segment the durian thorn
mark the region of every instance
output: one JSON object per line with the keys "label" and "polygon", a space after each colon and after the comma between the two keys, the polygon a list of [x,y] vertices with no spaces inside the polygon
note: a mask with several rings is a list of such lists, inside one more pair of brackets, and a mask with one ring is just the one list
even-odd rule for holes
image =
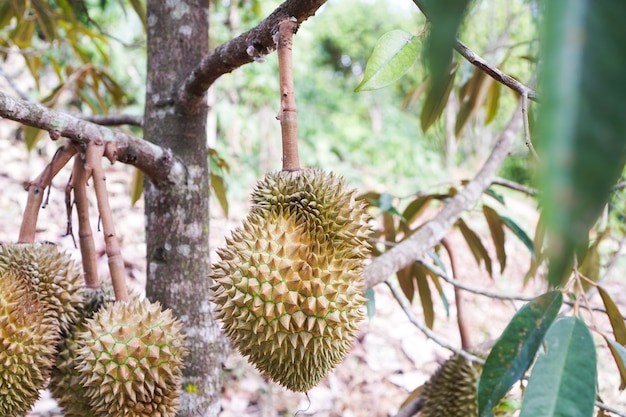
{"label": "durian thorn", "polygon": [[296,171],[300,170],[297,139],[297,117],[294,87],[292,58],[293,34],[297,31],[298,24],[296,18],[291,18],[281,21],[278,25],[278,31],[276,39],[279,69],[281,102],[281,107],[277,117],[281,124],[282,141],[283,171]]}
{"label": "durian thorn", "polygon": [[78,150],[72,141],[67,140],[63,146],[58,149],[50,162],[44,169],[37,178],[27,183],[25,188],[28,193],[27,201],[23,216],[19,234],[18,243],[34,243],[35,238],[36,226],[39,210],[43,205],[44,192],[46,188],[50,186],[52,180],[56,175],[67,163]]}
{"label": "durian thorn", "polygon": [[126,277],[125,270],[119,244],[115,230],[113,219],[108,199],[108,194],[106,188],[104,170],[103,172],[101,161],[105,154],[105,144],[102,140],[98,139],[90,142],[87,146],[85,164],[85,170],[93,179],[94,188],[96,196],[98,209],[101,219],[110,272],[116,300],[126,302],[129,300],[128,293],[126,286]]}

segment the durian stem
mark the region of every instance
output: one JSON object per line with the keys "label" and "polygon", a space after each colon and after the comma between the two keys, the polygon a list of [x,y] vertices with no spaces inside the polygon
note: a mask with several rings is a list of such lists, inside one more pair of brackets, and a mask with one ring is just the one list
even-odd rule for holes
{"label": "durian stem", "polygon": [[[469,332],[466,321],[466,315],[462,297],[462,293],[460,287],[454,286],[455,301],[457,312],[457,322],[461,343],[462,350],[467,350],[471,348],[471,342],[469,336]],[[457,273],[456,263],[452,248],[448,240],[444,238],[441,242],[449,257],[452,274],[458,281],[460,277]]]}
{"label": "durian stem", "polygon": [[102,160],[105,150],[104,142],[100,140],[94,140],[89,143],[86,150],[85,169],[87,177],[92,176],[96,196],[98,209],[101,220],[104,236],[107,258],[116,300],[124,302],[129,300],[126,284],[126,276],[122,257],[118,239],[115,230],[113,218],[108,199],[108,194],[106,188],[106,180],[102,166]]}
{"label": "durian stem", "polygon": [[85,287],[89,288],[98,289],[100,286],[97,268],[97,255],[93,236],[93,232],[90,224],[87,193],[86,192],[87,177],[84,165],[84,155],[79,155],[74,156],[74,161],[72,177],[70,185],[74,195],[74,203],[76,207],[78,222],[79,243],[81,254],[84,276]]}
{"label": "durian stem", "polygon": [[27,201],[23,216],[19,234],[18,243],[34,243],[38,214],[43,202],[44,194],[45,189],[50,186],[52,180],[67,163],[78,150],[74,143],[68,140],[62,147],[58,148],[55,154],[50,162],[39,175],[33,180],[26,183],[25,189],[28,193]]}
{"label": "durian stem", "polygon": [[280,112],[277,117],[280,121],[281,125],[283,157],[283,171],[295,171],[300,170],[299,155],[298,156],[297,117],[294,87],[292,56],[293,36],[298,26],[297,21],[293,18],[281,21],[278,25],[277,42],[276,40],[279,69],[281,104]]}

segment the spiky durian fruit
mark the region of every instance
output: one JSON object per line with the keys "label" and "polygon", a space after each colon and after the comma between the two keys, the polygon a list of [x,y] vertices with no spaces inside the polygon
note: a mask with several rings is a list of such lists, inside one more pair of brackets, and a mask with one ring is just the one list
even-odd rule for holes
{"label": "spiky durian fruit", "polygon": [[62,409],[65,417],[90,417],[94,416],[85,393],[85,387],[81,384],[79,372],[76,368],[78,353],[78,338],[79,334],[88,330],[86,321],[107,302],[113,303],[114,299],[112,289],[108,291],[100,289],[86,289],[84,294],[85,302],[77,322],[62,336],[58,346],[58,351],[48,387]]}
{"label": "spiky durian fruit", "polygon": [[369,228],[364,204],[355,199],[355,191],[347,189],[343,180],[319,170],[302,170],[291,172],[282,171],[268,174],[257,185],[252,195],[253,208],[242,226],[233,232],[225,247],[218,251],[221,261],[215,264],[211,276],[214,280],[214,301],[219,305],[218,316],[222,320],[224,330],[241,352],[263,373],[292,391],[307,391],[318,383],[346,354],[356,334],[358,322],[364,317],[362,307],[364,303],[362,277],[363,262],[368,250]]}
{"label": "spiky durian fruit", "polygon": [[179,404],[179,396],[182,379],[183,357],[186,353],[180,322],[173,318],[170,310],[162,310],[159,303],[152,303],[148,300],[132,300],[127,302],[117,302],[105,305],[92,318],[87,320],[87,331],[79,334],[77,369],[92,411],[95,416],[159,417],[174,417]]}
{"label": "spiky durian fruit", "polygon": [[46,318],[44,307],[36,298],[34,292],[21,277],[13,271],[0,271],[0,416],[9,417],[22,415],[32,407],[39,395],[39,390],[44,388],[54,359],[54,345],[58,332],[56,323]]}
{"label": "spiky durian fruit", "polygon": [[69,254],[60,250],[56,246],[49,244],[2,244],[0,248],[0,271],[12,270],[28,282],[34,289],[48,316],[54,318],[57,322],[61,332],[68,331],[69,327],[77,320],[83,300],[82,292],[84,287],[80,268],[76,262],[72,260]]}
{"label": "spiky durian fruit", "polygon": [[478,413],[477,400],[477,383],[481,370],[480,366],[471,362],[456,353],[443,363],[424,386],[421,396],[423,405],[420,416],[425,417],[476,417]]}

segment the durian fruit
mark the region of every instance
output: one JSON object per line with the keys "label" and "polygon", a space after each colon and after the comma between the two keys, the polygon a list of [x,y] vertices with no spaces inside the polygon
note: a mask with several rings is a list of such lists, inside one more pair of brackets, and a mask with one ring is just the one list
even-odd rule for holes
{"label": "durian fruit", "polygon": [[364,316],[362,308],[364,304],[362,270],[365,257],[369,249],[368,239],[370,231],[364,204],[355,199],[355,191],[347,188],[343,180],[331,174],[312,169],[289,172],[285,171],[270,173],[260,180],[252,194],[252,209],[240,228],[234,230],[225,247],[217,251],[221,260],[214,265],[210,277],[214,279],[213,296],[225,332],[237,347],[264,374],[290,390],[307,391],[318,383],[346,354],[357,332],[357,325]]}
{"label": "durian fruit", "polygon": [[112,303],[114,298],[112,289],[108,291],[100,289],[86,289],[84,294],[85,302],[78,320],[68,331],[63,334],[57,348],[57,352],[55,364],[52,370],[48,388],[63,411],[64,417],[90,417],[94,416],[85,393],[85,387],[81,384],[80,375],[76,367],[79,347],[78,340],[79,334],[88,330],[86,320],[91,317],[107,302]]}
{"label": "durian fruit", "polygon": [[29,283],[43,305],[47,316],[57,320],[60,332],[66,332],[77,319],[83,302],[83,292],[84,285],[80,267],[67,253],[50,244],[2,244],[0,248],[0,271],[12,270]]}
{"label": "durian fruit", "polygon": [[116,302],[107,304],[87,320],[87,331],[79,333],[76,367],[79,373],[80,384],[85,388],[85,393],[94,416],[159,417],[173,417],[176,413],[179,403],[179,396],[182,379],[183,357],[187,352],[183,345],[184,338],[181,332],[181,324],[173,318],[170,310],[162,310],[159,303],[152,303],[148,300],[131,299],[127,302]]}
{"label": "durian fruit", "polygon": [[55,348],[51,340],[56,340],[58,331],[55,322],[46,318],[44,307],[38,300],[33,291],[22,278],[13,271],[0,271],[0,416],[7,417],[20,416],[29,410],[38,398],[40,389],[44,388],[54,360]]}
{"label": "durian fruit", "polygon": [[478,416],[477,395],[477,383],[481,370],[480,366],[471,362],[456,353],[443,363],[424,386],[421,394],[422,402],[421,417],[474,417]]}

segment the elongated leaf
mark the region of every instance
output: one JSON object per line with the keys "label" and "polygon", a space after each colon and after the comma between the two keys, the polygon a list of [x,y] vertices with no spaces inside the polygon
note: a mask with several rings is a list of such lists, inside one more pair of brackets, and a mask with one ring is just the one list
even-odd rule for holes
{"label": "elongated leaf", "polygon": [[414,273],[413,267],[410,265],[406,267],[397,271],[396,275],[398,279],[399,284],[404,294],[408,300],[412,302],[415,292]]}
{"label": "elongated leaf", "polygon": [[608,292],[602,287],[598,285],[598,290],[600,295],[602,299],[609,318],[610,323],[612,327],[614,336],[617,341],[622,345],[626,345],[626,325],[622,316],[617,306],[610,296]]}
{"label": "elongated leaf", "polygon": [[377,42],[371,55],[366,65],[363,79],[354,90],[355,92],[372,90],[384,87],[392,83],[402,77],[406,72],[415,62],[419,55],[419,51],[418,38],[408,32],[401,30],[394,30],[384,34]]}
{"label": "elongated leaf", "polygon": [[24,126],[24,138],[27,149],[29,151],[33,150],[37,143],[44,135],[45,131],[37,128],[28,126]]}
{"label": "elongated leaf", "polygon": [[621,380],[619,389],[623,391],[626,386],[626,348],[617,342],[607,338],[604,339],[608,342],[607,343],[610,351],[618,368],[620,375],[620,380]]}
{"label": "elongated leaf", "polygon": [[499,214],[491,207],[483,205],[483,213],[488,224],[500,266],[500,270],[501,274],[505,270],[507,256],[505,246],[505,235],[503,226],[503,222]]}
{"label": "elongated leaf", "polygon": [[[588,232],[606,203],[611,187],[619,177],[626,161],[626,118],[623,111],[626,94],[626,82],[623,71],[626,66],[626,35],[623,30],[623,23],[626,19],[626,2],[587,0],[553,0],[546,2],[543,39],[541,83],[545,87],[542,92],[542,107],[537,121],[538,133],[538,148],[544,164],[540,178],[546,223],[552,239],[548,281],[553,286],[562,285],[569,272],[576,251],[585,247]],[[610,65],[597,65],[598,62],[610,62]]]}
{"label": "elongated leaf", "polygon": [[455,76],[458,68],[458,64],[453,64],[447,72],[447,77],[444,82],[442,82],[438,89],[433,88],[429,88],[420,115],[420,121],[423,132],[426,132],[429,128],[440,116],[443,112],[447,103],[454,84]]}
{"label": "elongated leaf", "polygon": [[[600,276],[600,271],[601,263],[599,249],[599,245],[602,240],[602,236],[598,236],[593,243],[587,250],[583,258],[579,266],[578,271],[584,276],[594,282],[597,282]],[[589,290],[590,284],[585,280],[583,280],[582,284],[585,291]]]}
{"label": "elongated leaf", "polygon": [[486,112],[485,119],[485,124],[487,125],[492,122],[497,114],[499,107],[499,101],[501,88],[501,84],[498,82],[492,82],[489,88],[485,102],[485,108]]}
{"label": "elongated leaf", "polygon": [[365,296],[367,300],[366,303],[366,307],[368,318],[371,320],[374,316],[376,311],[376,307],[375,294],[373,288],[368,288],[365,292]]}
{"label": "elongated leaf", "polygon": [[431,292],[430,289],[427,278],[428,272],[423,265],[415,263],[414,268],[414,274],[424,315],[424,320],[427,327],[431,329],[433,328],[435,315]]}
{"label": "elongated leaf", "polygon": [[546,353],[539,356],[530,376],[522,404],[522,411],[520,417],[592,417],[596,396],[596,380],[597,376],[596,363],[596,352],[592,337],[585,323],[577,317],[566,317],[555,322],[546,335]]}
{"label": "elongated leaf", "polygon": [[394,216],[388,212],[383,212],[382,215],[383,225],[384,237],[386,242],[395,243],[396,241],[396,228]]}
{"label": "elongated leaf", "polygon": [[562,304],[562,293],[554,291],[542,295],[532,300],[518,311],[495,344],[486,360],[478,385],[478,405],[480,417],[492,416],[492,409],[508,391],[514,383],[520,379],[531,364],[546,333],[556,317]]}
{"label": "elongated leaf", "polygon": [[459,219],[456,224],[458,227],[471,250],[472,253],[478,265],[480,265],[483,260],[486,269],[490,276],[493,276],[492,269],[492,264],[491,259],[486,249],[482,243],[479,236],[461,219]]}
{"label": "elongated leaf", "polygon": [[229,213],[229,207],[228,200],[226,195],[226,191],[222,177],[218,175],[211,173],[210,175],[211,187],[216,196],[225,216],[228,217]]}
{"label": "elongated leaf", "polygon": [[143,193],[144,176],[143,172],[139,169],[135,169],[133,174],[133,178],[131,184],[130,196],[131,198],[131,204],[134,205],[141,197]]}
{"label": "elongated leaf", "polygon": [[144,30],[147,30],[146,17],[146,12],[145,7],[142,1],[138,0],[130,0],[131,5],[134,10],[140,19],[144,28]]}
{"label": "elongated leaf", "polygon": [[467,97],[463,100],[456,119],[455,128],[455,135],[459,135],[466,124],[474,114],[483,104],[487,96],[487,94],[490,84],[493,83],[493,79],[487,76],[485,72],[477,68],[468,85]]}
{"label": "elongated leaf", "polygon": [[534,260],[536,255],[535,252],[535,248],[533,242],[522,228],[515,222],[507,216],[500,216],[501,219],[506,227],[513,232],[515,236],[519,238],[521,242],[525,245],[531,254]]}

